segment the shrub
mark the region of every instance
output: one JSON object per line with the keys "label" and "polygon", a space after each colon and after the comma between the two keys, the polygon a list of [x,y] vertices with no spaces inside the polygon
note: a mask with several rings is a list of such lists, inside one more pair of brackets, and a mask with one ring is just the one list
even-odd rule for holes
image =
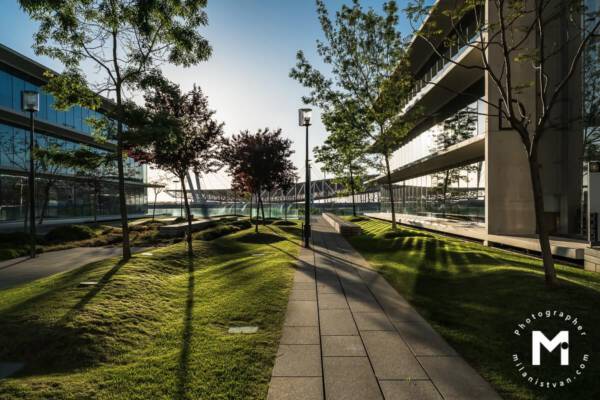
{"label": "shrub", "polygon": [[357,217],[352,217],[348,220],[351,222],[355,222],[368,221],[369,219],[368,217],[360,216],[355,216]]}
{"label": "shrub", "polygon": [[90,239],[96,236],[95,232],[89,227],[84,225],[66,225],[51,229],[45,236],[46,241],[52,243],[56,243],[74,241],[78,241],[83,240]]}
{"label": "shrub", "polygon": [[197,240],[210,241],[225,235],[242,230],[243,228],[239,226],[231,224],[225,225],[219,225],[212,228],[207,229],[197,233],[193,234],[193,238]]}
{"label": "shrub", "polygon": [[0,243],[21,244],[29,244],[30,240],[30,234],[25,232],[11,232],[7,233],[0,233]]}
{"label": "shrub", "polygon": [[240,230],[247,229],[251,227],[252,227],[252,223],[249,220],[245,219],[244,220],[240,220],[233,223],[231,224],[240,228]]}
{"label": "shrub", "polygon": [[275,222],[274,221],[273,225],[282,226],[295,226],[296,224],[295,222],[291,221],[284,220],[280,220]]}

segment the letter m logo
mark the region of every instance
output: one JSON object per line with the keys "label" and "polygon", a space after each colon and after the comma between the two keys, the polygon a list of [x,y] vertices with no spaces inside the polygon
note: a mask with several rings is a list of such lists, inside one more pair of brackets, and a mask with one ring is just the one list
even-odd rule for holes
{"label": "letter m logo", "polygon": [[550,340],[540,331],[532,331],[532,365],[537,366],[541,365],[540,357],[541,345],[549,352],[551,352],[560,345],[560,352],[561,366],[569,365],[569,331],[560,331],[555,337]]}

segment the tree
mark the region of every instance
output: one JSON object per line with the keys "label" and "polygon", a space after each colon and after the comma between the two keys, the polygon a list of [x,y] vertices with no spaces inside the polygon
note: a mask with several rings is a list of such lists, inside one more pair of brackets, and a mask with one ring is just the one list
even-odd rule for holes
{"label": "tree", "polygon": [[[225,140],[221,156],[227,167],[229,173],[232,177],[232,189],[239,193],[247,193],[256,198],[257,216],[254,230],[258,233],[258,211],[262,210],[263,225],[265,222],[264,210],[262,198],[262,192],[285,188],[292,185],[295,174],[295,169],[290,158],[293,153],[290,140],[281,137],[282,129],[272,130],[267,128],[259,130],[253,134],[246,130]],[[249,210],[252,217],[252,203]]]}
{"label": "tree", "polygon": [[154,74],[144,81],[143,86],[147,91],[145,95],[145,108],[143,109],[130,105],[131,110],[126,120],[130,130],[127,146],[130,155],[138,161],[150,164],[162,170],[167,171],[178,177],[181,183],[187,221],[187,229],[186,236],[188,255],[193,257],[192,238],[192,215],[190,210],[185,181],[187,172],[192,170],[196,173],[205,173],[216,172],[222,165],[216,160],[217,146],[221,143],[224,123],[219,123],[214,117],[215,112],[209,108],[208,100],[199,87],[194,86],[188,93],[182,93],[180,87]]}
{"label": "tree", "polygon": [[346,108],[345,114],[353,128],[367,136],[372,142],[371,151],[383,156],[391,205],[392,219],[392,229],[396,229],[395,207],[389,160],[391,153],[396,149],[407,134],[410,121],[400,114],[401,99],[407,95],[410,88],[408,66],[405,49],[407,45],[406,41],[397,30],[398,18],[398,8],[394,0],[383,4],[384,15],[379,15],[372,8],[364,12],[358,0],[354,0],[351,7],[343,5],[332,22],[323,1],[317,0],[317,11],[326,42],[317,41],[317,50],[324,63],[330,66],[333,78],[328,78],[309,63],[301,50],[297,54],[297,63],[289,75],[311,90],[310,94],[302,99],[307,104],[312,104],[321,108],[326,112],[333,108]]}
{"label": "tree", "polygon": [[[539,144],[549,131],[560,126],[557,106],[568,89],[569,83],[578,73],[584,50],[596,40],[600,23],[597,11],[585,8],[580,0],[491,1],[477,0],[456,3],[452,8],[438,12],[437,5],[430,6],[423,0],[417,0],[410,3],[406,10],[409,18],[415,25],[419,24],[431,13],[437,13],[442,23],[450,26],[450,35],[442,29],[441,24],[431,20],[420,29],[415,29],[415,35],[425,41],[443,62],[457,65],[463,68],[480,70],[485,74],[494,100],[487,102],[489,113],[507,124],[519,137],[526,153],[531,181],[536,223],[547,286],[557,285],[556,273],[550,246],[549,232],[544,216],[544,196],[540,171]],[[477,52],[478,64],[468,64],[460,59],[455,59],[452,49],[470,48]],[[437,84],[425,76],[423,84]],[[465,23],[466,17],[470,17],[471,23]],[[565,33],[564,37],[556,36],[560,32]]]}
{"label": "tree", "polygon": [[322,120],[329,134],[323,145],[314,148],[315,160],[323,165],[322,170],[335,174],[337,180],[351,193],[353,214],[356,217],[355,191],[362,186],[363,178],[367,173],[368,168],[373,167],[375,162],[367,156],[368,142],[362,130],[356,129],[354,124],[348,123],[348,119],[345,114],[345,108],[333,108],[322,114]]}
{"label": "tree", "polygon": [[155,219],[155,214],[156,208],[157,198],[159,194],[165,191],[166,186],[168,182],[168,176],[164,173],[159,171],[156,175],[150,182],[154,197],[153,202],[153,206],[152,221],[156,220]]}
{"label": "tree", "polygon": [[[445,150],[449,147],[464,141],[474,136],[476,132],[477,114],[477,110],[469,106],[453,115],[444,121],[442,130],[435,138],[435,144],[432,150],[433,153]],[[448,189],[454,183],[460,184],[460,181],[471,172],[481,167],[464,166],[464,167],[453,168],[437,173],[433,175],[438,183],[438,187],[442,195],[442,215],[446,217],[446,208]]]}
{"label": "tree", "polygon": [[[59,105],[65,107],[75,104],[88,105],[99,101],[92,96],[102,94],[113,97],[115,102],[109,116],[117,122],[115,132],[120,210],[123,240],[123,260],[131,257],[129,238],[123,159],[120,155],[124,152],[124,127],[122,121],[123,106],[128,96],[132,94],[138,82],[148,71],[157,68],[161,63],[189,66],[208,59],[212,49],[196,29],[207,24],[207,17],[205,12],[206,0],[171,0],[149,1],[109,0],[88,1],[84,0],[19,0],[22,7],[40,25],[33,46],[37,54],[52,57],[62,62],[66,68],[64,73],[52,78],[49,86]],[[85,64],[95,66],[92,85],[93,93],[81,89],[90,86],[80,69]]]}

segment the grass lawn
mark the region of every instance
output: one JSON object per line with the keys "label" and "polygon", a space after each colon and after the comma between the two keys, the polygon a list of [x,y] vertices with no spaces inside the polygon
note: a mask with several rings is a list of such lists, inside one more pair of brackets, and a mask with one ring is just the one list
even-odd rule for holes
{"label": "grass lawn", "polygon": [[[251,228],[210,241],[194,240],[195,258],[191,261],[186,257],[184,243],[152,250],[153,256],[136,255],[124,265],[111,260],[91,264],[76,270],[0,292],[0,361],[22,361],[27,365],[17,376],[0,381],[0,399],[265,399],[293,277],[292,263],[299,250],[299,239],[292,231],[272,224],[256,235]],[[235,335],[226,332],[230,326],[259,326],[257,334]],[[78,282],[99,280],[99,285],[91,288],[78,288]]]}
{"label": "grass lawn", "polygon": [[[561,265],[557,266],[561,284],[559,288],[552,290],[545,289],[541,262],[535,259],[454,239],[402,227],[396,237],[390,237],[391,223],[375,220],[357,221],[365,234],[350,239],[352,244],[412,304],[457,351],[493,385],[505,399],[600,399],[600,274],[586,272],[579,268]],[[525,339],[526,345],[513,334],[517,324],[522,322],[531,314],[547,310],[559,310],[577,317],[588,331],[587,339],[571,338],[571,345],[575,341],[587,349],[591,359],[581,378],[567,388],[551,389],[537,388],[520,376],[511,358],[513,353],[530,348],[530,339]],[[568,367],[559,367],[558,350],[554,351],[552,360],[542,364],[544,371],[559,377]],[[558,332],[560,326],[549,327],[557,331],[546,333],[550,339]]]}

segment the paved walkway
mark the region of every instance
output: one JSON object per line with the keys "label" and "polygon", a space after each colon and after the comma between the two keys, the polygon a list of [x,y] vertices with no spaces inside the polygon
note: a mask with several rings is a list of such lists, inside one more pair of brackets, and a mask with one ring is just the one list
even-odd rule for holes
{"label": "paved walkway", "polygon": [[[39,254],[34,260],[27,257],[22,257],[0,262],[0,290],[12,287],[58,273],[75,269],[92,262],[114,257],[119,257],[122,253],[121,246],[115,247],[83,247],[49,252]],[[140,248],[132,248],[132,252],[143,250]]]}
{"label": "paved walkway", "polygon": [[431,399],[466,399],[491,400],[500,398],[487,382],[482,379],[377,272],[370,269],[366,261],[338,234],[320,218],[313,224],[313,250],[302,249],[289,302],[284,328],[268,394],[268,400],[315,400],[322,399],[333,400],[408,399],[412,400]]}

